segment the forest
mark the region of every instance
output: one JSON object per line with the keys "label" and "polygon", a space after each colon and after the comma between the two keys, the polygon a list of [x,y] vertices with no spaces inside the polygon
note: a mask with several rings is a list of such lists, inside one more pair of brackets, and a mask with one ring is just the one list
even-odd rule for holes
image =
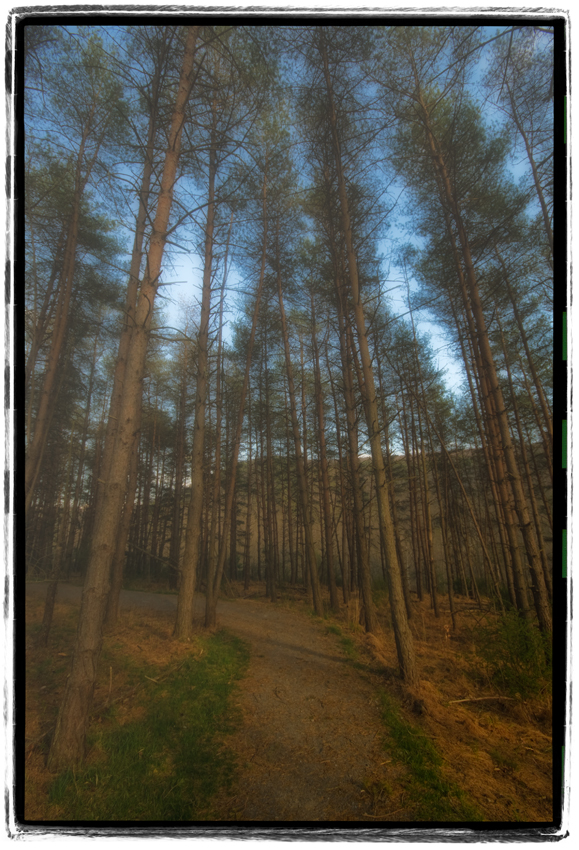
{"label": "forest", "polygon": [[[41,588],[30,638],[31,670],[64,656],[49,728],[38,751],[52,778],[82,769],[93,739],[96,693],[114,680],[106,636],[130,623],[121,599],[128,590],[154,592],[175,600],[165,635],[177,655],[207,639],[223,641],[221,606],[255,604],[282,627],[288,604],[299,607],[342,641],[358,640],[390,659],[395,687],[424,707],[430,697],[421,649],[428,623],[449,653],[473,617],[483,618],[498,647],[505,634],[513,668],[526,669],[528,691],[549,704],[553,623],[553,487],[560,461],[553,433],[553,360],[555,27],[553,20],[449,25],[243,25],[224,18],[209,24],[175,18],[130,25],[26,23],[23,29],[23,341],[25,458],[24,491],[26,584]],[[66,652],[59,652],[62,585],[82,587]],[[506,700],[525,700],[523,680],[507,693],[504,677],[496,692]],[[471,701],[493,699],[473,686]]]}

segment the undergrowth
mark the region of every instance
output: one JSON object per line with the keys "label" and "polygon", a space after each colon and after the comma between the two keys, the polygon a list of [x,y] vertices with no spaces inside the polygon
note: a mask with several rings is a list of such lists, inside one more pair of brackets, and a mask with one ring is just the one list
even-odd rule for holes
{"label": "undergrowth", "polygon": [[496,688],[506,695],[513,697],[518,695],[524,699],[551,689],[552,649],[550,640],[545,638],[534,624],[524,619],[514,610],[509,610],[498,618],[478,627],[473,633],[477,656],[473,672],[476,677],[483,673]]}
{"label": "undergrowth", "polygon": [[[153,683],[146,696],[140,699],[138,717],[122,725],[114,722],[114,714],[92,738],[92,756],[87,766],[75,772],[69,770],[55,779],[50,791],[50,801],[59,806],[63,820],[158,821],[193,821],[211,818],[210,800],[217,791],[230,785],[235,772],[235,761],[224,746],[224,736],[233,730],[238,718],[230,703],[231,691],[246,669],[249,655],[246,645],[232,634],[221,631],[203,641],[205,652],[201,658],[188,657],[178,670],[165,680]],[[150,679],[161,678],[148,667],[145,675]]]}
{"label": "undergrowth", "polygon": [[409,801],[414,808],[414,819],[422,821],[480,821],[484,818],[465,798],[464,794],[458,786],[445,778],[442,772],[443,760],[432,741],[419,729],[406,721],[392,698],[384,692],[380,692],[382,718],[388,730],[388,737],[386,744],[394,761],[405,764],[408,770],[408,775],[404,781]]}

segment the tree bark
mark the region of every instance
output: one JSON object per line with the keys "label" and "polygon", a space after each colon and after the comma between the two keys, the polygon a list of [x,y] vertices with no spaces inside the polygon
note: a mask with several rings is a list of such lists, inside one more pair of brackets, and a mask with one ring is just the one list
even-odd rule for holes
{"label": "tree bark", "polygon": [[281,271],[279,255],[279,223],[276,234],[277,256],[277,284],[285,359],[292,426],[296,459],[305,542],[305,555],[308,574],[312,590],[314,610],[318,616],[323,616],[323,607],[310,519],[310,509],[308,491],[297,411],[295,390],[286,317],[285,313],[281,280]]}
{"label": "tree bark", "polygon": [[343,234],[345,238],[352,300],[365,385],[363,396],[375,478],[381,531],[388,567],[389,596],[399,664],[404,681],[412,685],[418,683],[418,674],[412,636],[407,619],[400,568],[397,557],[382,450],[373,374],[367,338],[363,305],[360,296],[356,256],[354,251],[347,195],[342,165],[336,115],[323,28],[320,28],[320,48],[326,85],[335,161],[337,173]]}
{"label": "tree bark", "polygon": [[103,624],[109,588],[111,564],[114,553],[114,544],[110,536],[111,528],[116,528],[122,507],[135,430],[135,418],[140,406],[145,361],[154,305],[166,241],[186,105],[191,91],[198,27],[189,27],[174,110],[172,118],[156,213],[146,266],[135,317],[135,325],[127,361],[123,398],[119,418],[119,426],[110,474],[95,522],[92,546],[83,592],[77,637],[72,663],[49,754],[50,770],[58,770],[82,761],[101,648]]}
{"label": "tree bark", "polygon": [[[471,330],[472,339],[480,358],[479,362],[482,398],[486,408],[498,464],[503,458],[528,559],[531,570],[536,574],[540,567],[534,534],[516,461],[504,399],[499,382],[486,326],[477,279],[465,226],[453,193],[451,181],[444,158],[437,145],[431,125],[427,106],[420,94],[419,99],[429,148],[436,171],[447,224],[448,234],[455,258],[455,263],[466,314],[472,313],[476,329]],[[520,595],[519,606],[524,616],[528,614],[528,604],[524,596],[525,586],[520,567],[515,567],[516,588]],[[515,537],[514,525],[507,521],[507,530],[513,529],[510,543],[515,555],[518,550]],[[460,245],[460,257],[449,215],[452,214]],[[509,512],[509,498],[504,492],[504,511]],[[551,630],[550,615],[542,625],[547,631]],[[506,485],[506,475],[500,477],[499,486]]]}
{"label": "tree bark", "polygon": [[210,147],[208,198],[207,216],[205,230],[205,251],[200,322],[197,343],[197,374],[195,404],[195,414],[192,449],[191,472],[191,498],[188,514],[185,543],[180,572],[181,576],[174,636],[182,640],[188,640],[192,634],[194,595],[200,551],[201,525],[203,505],[204,479],[203,471],[205,432],[205,417],[207,396],[209,327],[211,303],[211,288],[215,210],[215,180],[217,171],[215,119],[214,113]]}
{"label": "tree bark", "polygon": [[315,308],[313,292],[311,296],[312,316],[312,342],[314,359],[315,392],[318,424],[321,474],[322,501],[325,544],[325,556],[328,573],[328,580],[330,592],[330,603],[332,611],[337,612],[339,607],[335,576],[331,509],[330,502],[330,485],[326,447],[323,400],[318,346],[315,325]]}

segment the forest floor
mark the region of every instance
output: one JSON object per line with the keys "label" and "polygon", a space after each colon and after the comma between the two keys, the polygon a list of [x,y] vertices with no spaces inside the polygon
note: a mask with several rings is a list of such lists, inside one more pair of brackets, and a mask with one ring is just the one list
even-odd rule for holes
{"label": "forest floor", "polygon": [[[453,633],[444,606],[436,619],[427,602],[414,599],[412,626],[421,677],[421,687],[410,694],[398,677],[394,642],[389,624],[387,599],[378,600],[383,633],[378,637],[364,634],[358,623],[357,600],[325,619],[312,616],[304,593],[285,587],[275,605],[264,599],[264,585],[255,583],[245,595],[240,585],[232,587],[237,596],[219,600],[218,627],[224,627],[249,644],[251,662],[233,697],[241,721],[225,741],[237,764],[234,783],[213,798],[209,819],[217,821],[281,822],[344,821],[369,824],[429,821],[465,821],[550,823],[553,815],[550,695],[544,691],[528,698],[507,697],[482,676],[474,637],[479,624],[493,615],[480,612],[470,600],[457,598],[457,629]],[[161,663],[178,660],[181,649],[171,635],[177,596],[173,594],[123,590],[121,600],[123,615],[113,637],[124,652]],[[75,632],[71,624],[67,652],[56,652],[55,683],[41,694],[32,680],[27,685],[27,819],[40,820],[54,818],[46,801],[50,779],[38,742],[55,716]],[[60,584],[56,617],[78,611],[80,588],[71,584]],[[46,583],[27,583],[27,618],[39,619]],[[111,697],[111,684],[104,673],[95,698]],[[204,598],[196,596],[200,633]],[[115,671],[114,699],[124,683]],[[414,760],[404,739],[417,754]],[[40,651],[29,647],[32,659]]]}

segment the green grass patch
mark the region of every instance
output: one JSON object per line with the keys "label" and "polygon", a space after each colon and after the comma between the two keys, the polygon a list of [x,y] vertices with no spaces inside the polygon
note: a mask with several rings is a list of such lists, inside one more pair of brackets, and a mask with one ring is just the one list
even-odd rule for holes
{"label": "green grass patch", "polygon": [[97,755],[90,766],[75,772],[67,771],[56,779],[50,790],[50,801],[62,807],[62,820],[178,821],[211,819],[210,802],[218,790],[231,784],[236,767],[232,754],[225,748],[224,737],[236,727],[239,717],[230,699],[236,681],[244,674],[249,658],[249,651],[243,641],[224,631],[202,640],[205,651],[201,658],[190,657],[168,678],[155,684],[144,677],[159,678],[163,672],[149,668],[138,670],[138,676],[148,683],[146,693],[138,697],[140,713],[138,719],[119,725],[109,721],[92,738],[91,743]]}
{"label": "green grass patch", "polygon": [[342,630],[338,625],[331,623],[326,625],[326,633],[334,634],[340,638],[340,644],[345,655],[351,660],[358,660],[358,653],[356,645],[354,641],[351,637],[344,635]]}
{"label": "green grass patch", "polygon": [[395,761],[407,765],[408,775],[405,784],[409,800],[414,807],[416,820],[425,821],[480,821],[484,818],[465,798],[464,794],[458,786],[446,779],[442,772],[443,760],[432,741],[419,729],[413,726],[404,719],[392,698],[382,692],[380,696],[382,711],[382,718],[388,730],[388,738],[386,745]]}

